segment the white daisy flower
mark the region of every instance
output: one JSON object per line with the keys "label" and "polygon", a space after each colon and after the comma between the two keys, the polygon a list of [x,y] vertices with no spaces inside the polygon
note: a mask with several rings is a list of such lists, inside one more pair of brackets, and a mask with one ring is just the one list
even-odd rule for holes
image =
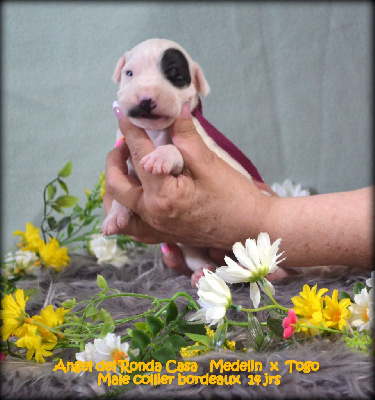
{"label": "white daisy flower", "polygon": [[86,343],[84,352],[76,353],[76,359],[79,361],[92,361],[96,364],[102,361],[116,361],[116,363],[120,360],[124,360],[129,358],[128,354],[129,352],[129,345],[127,342],[121,343],[121,337],[117,336],[113,333],[108,333],[105,338],[100,338],[94,339],[94,343]]}
{"label": "white daisy flower", "polygon": [[124,251],[117,244],[117,240],[114,238],[108,238],[101,234],[94,234],[88,245],[88,249],[90,253],[94,255],[97,259],[99,264],[111,264],[117,267],[120,267],[125,264],[128,260],[128,258]]}
{"label": "white daisy flower", "polygon": [[302,189],[301,183],[293,184],[291,180],[287,179],[282,183],[283,184],[277,183],[272,184],[271,189],[275,192],[281,197],[290,197],[309,196],[310,192],[306,189]]}
{"label": "white daisy flower", "polygon": [[38,274],[40,271],[40,261],[34,252],[18,250],[18,251],[7,253],[4,258],[4,261],[7,265],[7,274],[11,276],[15,276],[21,271],[27,274]]}
{"label": "white daisy flower", "polygon": [[199,300],[197,302],[202,307],[188,322],[194,322],[205,323],[211,325],[218,324],[218,326],[222,324],[226,311],[230,306],[232,297],[229,289],[225,282],[221,278],[211,271],[204,269],[204,276],[200,278],[199,282],[197,284]]}
{"label": "white daisy flower", "polygon": [[275,272],[279,263],[285,259],[277,260],[283,253],[277,254],[281,239],[277,239],[271,246],[269,234],[265,233],[260,233],[257,242],[253,239],[247,239],[245,243],[245,247],[239,242],[235,243],[233,247],[233,252],[241,266],[230,258],[226,256],[225,261],[227,265],[221,267],[216,270],[216,274],[221,277],[224,281],[229,283],[250,282],[250,297],[254,304],[254,308],[258,307],[260,300],[260,293],[259,286],[264,292],[265,290],[260,281],[262,279],[267,285],[272,295],[274,295],[275,291],[271,283],[265,277],[269,274]]}
{"label": "white daisy flower", "polygon": [[363,330],[370,330],[373,325],[373,301],[372,294],[373,288],[368,293],[366,288],[363,288],[362,291],[354,296],[354,304],[349,305],[349,310],[351,313],[350,321],[351,325],[357,328],[360,333]]}

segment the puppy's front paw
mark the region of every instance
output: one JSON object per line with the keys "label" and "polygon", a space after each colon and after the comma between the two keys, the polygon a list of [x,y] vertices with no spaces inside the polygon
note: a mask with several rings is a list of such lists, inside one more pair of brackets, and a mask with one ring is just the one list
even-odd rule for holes
{"label": "puppy's front paw", "polygon": [[131,211],[124,207],[117,207],[111,210],[103,222],[101,227],[101,231],[104,235],[108,236],[113,235],[117,233],[122,229],[126,228],[131,215]]}
{"label": "puppy's front paw", "polygon": [[142,158],[140,165],[147,171],[153,174],[164,175],[172,174],[177,175],[182,172],[183,164],[183,160],[181,154],[174,145],[166,145],[159,147],[149,154]]}

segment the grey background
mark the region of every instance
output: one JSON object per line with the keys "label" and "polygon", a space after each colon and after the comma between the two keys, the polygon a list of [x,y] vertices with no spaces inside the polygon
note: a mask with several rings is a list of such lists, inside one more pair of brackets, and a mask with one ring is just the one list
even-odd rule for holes
{"label": "grey background", "polygon": [[42,189],[68,160],[73,160],[73,171],[68,183],[71,193],[85,199],[83,188],[91,189],[104,167],[107,153],[113,148],[117,124],[111,108],[117,89],[110,79],[117,61],[122,54],[143,40],[154,37],[167,38],[179,42],[201,66],[211,87],[211,94],[203,100],[204,113],[207,119],[223,132],[248,155],[269,184],[288,178],[320,193],[355,189],[371,184],[371,115],[372,107],[371,52],[372,2],[303,3],[241,2],[2,2],[2,232],[3,250],[10,248],[15,242],[12,232],[17,229],[24,230],[27,220],[39,226],[42,210]]}

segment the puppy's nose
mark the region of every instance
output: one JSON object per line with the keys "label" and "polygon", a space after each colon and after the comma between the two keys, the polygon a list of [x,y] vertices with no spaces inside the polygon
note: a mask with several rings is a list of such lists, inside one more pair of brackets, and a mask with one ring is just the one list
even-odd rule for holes
{"label": "puppy's nose", "polygon": [[152,113],[150,112],[157,106],[153,103],[152,99],[144,99],[140,101],[139,106],[142,110],[148,113]]}

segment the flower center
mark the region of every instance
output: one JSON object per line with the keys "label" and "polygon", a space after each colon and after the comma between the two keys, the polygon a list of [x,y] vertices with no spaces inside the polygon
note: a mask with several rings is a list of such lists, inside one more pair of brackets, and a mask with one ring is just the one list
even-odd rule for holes
{"label": "flower center", "polygon": [[25,323],[29,324],[33,324],[33,322],[32,318],[26,317],[24,321]]}
{"label": "flower center", "polygon": [[332,320],[336,322],[340,321],[341,317],[341,313],[340,310],[338,310],[334,312],[332,316]]}
{"label": "flower center", "polygon": [[368,311],[367,313],[368,309],[366,308],[364,312],[364,319],[365,321],[369,321],[369,320]]}
{"label": "flower center", "polygon": [[119,360],[123,360],[129,357],[125,354],[125,352],[118,350],[117,350],[113,353],[112,357],[114,361],[118,364]]}

